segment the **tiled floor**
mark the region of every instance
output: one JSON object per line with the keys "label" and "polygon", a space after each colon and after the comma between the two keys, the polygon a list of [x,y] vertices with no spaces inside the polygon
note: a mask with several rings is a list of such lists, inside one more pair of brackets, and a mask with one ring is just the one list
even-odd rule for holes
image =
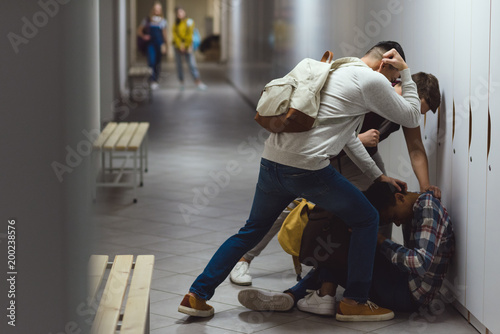
{"label": "tiled floor", "polygon": [[[263,141],[261,129],[253,120],[254,111],[227,82],[221,69],[216,65],[203,65],[200,72],[208,86],[208,91],[197,91],[189,81],[184,91],[179,91],[172,67],[165,69],[160,89],[155,91],[152,103],[131,104],[124,120],[150,121],[151,125],[149,135],[149,172],[145,174],[144,186],[138,190],[139,198],[137,205],[132,203],[132,191],[124,188],[99,190],[95,206],[97,226],[101,236],[95,240],[95,253],[108,254],[155,254],[156,260],[151,295],[151,333],[214,333],[260,333],[265,334],[314,332],[319,333],[477,333],[453,307],[447,305],[441,315],[434,317],[420,317],[414,314],[398,314],[393,321],[374,323],[341,323],[332,318],[320,317],[295,310],[283,313],[253,312],[241,306],[236,299],[240,287],[233,285],[227,280],[218,288],[210,303],[215,307],[216,315],[207,319],[196,319],[177,312],[177,307],[190,285],[222,242],[242,226],[250,209]],[[291,257],[283,251],[275,239],[260,256],[252,262],[253,287],[281,291],[295,284]]]}

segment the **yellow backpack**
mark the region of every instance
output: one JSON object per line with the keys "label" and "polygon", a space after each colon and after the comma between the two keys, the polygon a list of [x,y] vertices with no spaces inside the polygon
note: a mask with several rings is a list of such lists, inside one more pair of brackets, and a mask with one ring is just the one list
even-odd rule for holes
{"label": "yellow backpack", "polygon": [[297,279],[299,281],[302,269],[299,259],[300,250],[303,231],[309,220],[308,216],[310,212],[315,206],[314,204],[303,199],[301,201],[295,200],[294,203],[296,207],[292,209],[288,216],[284,221],[278,235],[278,240],[283,249],[288,253],[292,255],[295,271],[297,275]]}

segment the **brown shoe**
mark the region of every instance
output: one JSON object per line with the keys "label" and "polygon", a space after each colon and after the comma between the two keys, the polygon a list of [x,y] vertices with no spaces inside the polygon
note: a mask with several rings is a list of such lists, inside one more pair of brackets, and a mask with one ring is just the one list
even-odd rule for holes
{"label": "brown shoe", "polygon": [[382,321],[389,320],[394,318],[394,314],[391,310],[377,306],[374,302],[368,301],[364,304],[350,305],[341,300],[338,306],[336,317],[336,320],[341,321]]}
{"label": "brown shoe", "polygon": [[195,297],[189,294],[186,294],[183,299],[178,309],[179,312],[187,314],[191,316],[200,317],[211,317],[214,313],[214,308],[206,303],[206,301],[198,297]]}

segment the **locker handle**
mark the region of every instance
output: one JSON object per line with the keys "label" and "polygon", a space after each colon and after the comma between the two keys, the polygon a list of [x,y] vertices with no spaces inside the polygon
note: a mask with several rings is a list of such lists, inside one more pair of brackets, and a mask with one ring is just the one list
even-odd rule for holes
{"label": "locker handle", "polygon": [[441,106],[439,106],[437,110],[437,131],[438,137],[439,139],[439,135],[441,123]]}
{"label": "locker handle", "polygon": [[453,109],[452,126],[452,142],[454,141],[455,131],[455,116],[456,118],[455,102],[453,98]]}
{"label": "locker handle", "polygon": [[491,120],[490,111],[488,107],[488,129],[487,146],[487,158],[489,158],[489,156],[491,145]]}
{"label": "locker handle", "polygon": [[470,149],[472,137],[472,113],[471,104],[469,101],[469,151],[470,153]]}

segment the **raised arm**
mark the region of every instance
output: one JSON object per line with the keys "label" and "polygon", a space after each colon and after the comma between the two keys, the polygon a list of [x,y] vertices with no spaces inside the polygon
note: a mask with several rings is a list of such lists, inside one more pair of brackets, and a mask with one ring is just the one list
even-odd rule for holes
{"label": "raised arm", "polygon": [[398,53],[393,49],[384,54],[382,61],[387,64],[391,65],[398,69],[401,77],[402,96],[398,95],[384,76],[376,73],[365,80],[361,88],[366,105],[369,106],[370,110],[395,123],[408,127],[413,128],[419,125],[420,115],[420,100],[415,82],[412,80],[410,70],[407,65]]}
{"label": "raised arm", "polygon": [[409,69],[401,70],[402,96],[398,95],[386,78],[376,72],[367,80],[362,88],[363,95],[366,105],[369,106],[370,110],[391,121],[407,127],[413,128],[419,125],[421,115],[420,110],[420,100],[417,93],[416,85],[411,78],[411,74]]}
{"label": "raised arm", "polygon": [[406,141],[407,147],[411,162],[413,170],[419,182],[421,192],[432,190],[436,198],[441,198],[441,190],[436,186],[430,184],[428,168],[428,161],[424,145],[423,144],[421,136],[420,127],[413,128],[409,128],[403,127],[403,131]]}

